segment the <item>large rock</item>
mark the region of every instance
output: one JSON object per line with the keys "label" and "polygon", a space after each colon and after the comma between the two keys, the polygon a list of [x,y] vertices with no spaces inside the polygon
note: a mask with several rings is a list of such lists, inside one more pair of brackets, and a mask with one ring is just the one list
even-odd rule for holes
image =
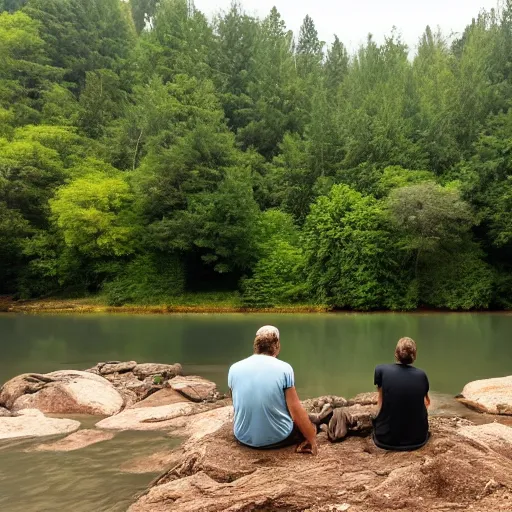
{"label": "large rock", "polygon": [[180,364],[170,364],[145,363],[143,364],[139,364],[133,369],[133,373],[140,379],[144,379],[148,377],[160,376],[166,379],[170,379],[179,375],[182,375],[183,371]]}
{"label": "large rock", "polygon": [[330,444],[322,433],[319,437],[319,456],[295,454],[293,447],[270,451],[254,450],[241,446],[233,439],[232,426],[228,416],[221,420],[222,426],[206,436],[185,442],[176,452],[173,466],[154,482],[152,487],[132,505],[129,512],[151,512],[171,508],[175,512],[271,510],[330,512],[340,510],[359,512],[398,510],[420,512],[435,510],[459,510],[486,511],[511,510],[512,460],[503,448],[512,447],[509,427],[499,426],[494,430],[478,426],[470,426],[471,440],[467,437],[469,423],[450,418],[431,419],[432,440],[423,448],[414,452],[402,453],[386,452],[375,447],[369,437],[351,436],[341,443]]}
{"label": "large rock", "polygon": [[512,376],[488,379],[470,382],[464,388],[461,394],[457,398],[460,402],[469,407],[485,413],[504,415],[512,415]]}
{"label": "large rock", "polygon": [[39,411],[35,410],[25,410],[12,417],[0,417],[0,440],[9,439],[50,436],[62,434],[67,434],[78,430],[80,426],[80,422],[68,419],[63,419],[49,418]]}
{"label": "large rock", "polygon": [[165,387],[170,379],[182,374],[182,368],[180,364],[169,364],[147,363],[139,364],[135,361],[120,362],[120,361],[98,362],[94,367],[87,370],[87,372],[103,377],[113,384],[113,385],[123,398],[125,407],[129,407],[145,399],[153,393]]}
{"label": "large rock", "polygon": [[93,444],[110,440],[114,437],[115,433],[98,430],[93,430],[83,429],[85,430],[80,430],[62,439],[55,442],[42,444],[31,449],[28,451],[49,451],[64,452],[76,450],[84,448]]}
{"label": "large rock", "polygon": [[7,409],[3,407],[0,407],[0,417],[10,417],[11,415],[10,411]]}
{"label": "large rock", "polygon": [[116,361],[112,361],[110,362],[100,362],[94,367],[86,371],[88,371],[102,376],[109,375],[115,373],[119,373],[132,372],[137,365],[137,362],[133,361],[124,362]]}
{"label": "large rock", "polygon": [[20,375],[10,380],[3,385],[0,390],[0,405],[10,410],[13,406],[15,401],[26,393],[35,393],[43,388],[47,384],[54,381],[54,379],[45,375],[30,373]]}
{"label": "large rock", "polygon": [[155,407],[169,405],[177,403],[186,403],[190,401],[187,398],[173,389],[171,388],[163,388],[150,395],[146,398],[132,405],[133,408]]}
{"label": "large rock", "polygon": [[198,402],[216,399],[218,397],[217,388],[215,383],[198,376],[178,376],[169,381],[169,386],[174,390],[180,393],[191,401]]}
{"label": "large rock", "polygon": [[40,376],[29,374],[16,377],[4,385],[0,394],[0,398],[7,407],[13,411],[17,411],[25,409],[37,409],[44,413],[61,414],[76,414],[109,415],[118,413],[124,405],[124,400],[111,383],[102,377],[88,372],[74,371],[59,371]]}

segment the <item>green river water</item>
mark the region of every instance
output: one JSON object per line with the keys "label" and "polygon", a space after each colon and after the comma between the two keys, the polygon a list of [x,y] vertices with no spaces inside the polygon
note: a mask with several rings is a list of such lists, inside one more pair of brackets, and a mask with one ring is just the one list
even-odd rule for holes
{"label": "green river water", "polygon": [[[457,314],[453,313],[383,314],[339,314],[302,315],[242,314],[207,315],[201,314],[153,316],[125,315],[0,315],[0,382],[21,373],[32,372],[42,373],[60,369],[84,369],[104,360],[135,360],[139,362],[181,362],[187,374],[198,374],[215,381],[225,392],[228,365],[251,354],[254,334],[261,325],[272,324],[280,328],[282,345],[281,357],[294,367],[298,392],[302,399],[329,393],[348,396],[373,389],[373,369],[376,364],[392,361],[395,344],[399,337],[410,336],[418,342],[418,366],[427,371],[433,392],[439,403],[446,403],[449,396],[457,394],[469,380],[512,374],[512,314],[504,313]],[[8,512],[49,512],[54,510],[80,512],[111,512],[124,511],[136,493],[145,488],[154,475],[134,475],[120,470],[131,459],[172,447],[178,442],[160,433],[127,433],[119,433],[113,440],[70,453],[31,452],[34,441],[0,443],[0,510]],[[84,428],[94,425],[93,418],[82,418]]]}

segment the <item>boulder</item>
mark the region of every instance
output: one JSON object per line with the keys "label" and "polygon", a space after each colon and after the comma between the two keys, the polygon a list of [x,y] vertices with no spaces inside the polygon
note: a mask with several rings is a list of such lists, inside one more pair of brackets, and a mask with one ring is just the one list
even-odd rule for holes
{"label": "boulder", "polygon": [[0,417],[10,417],[11,415],[10,411],[7,409],[3,407],[0,407]]}
{"label": "boulder", "polygon": [[190,402],[183,395],[171,388],[163,388],[150,395],[146,398],[139,402],[136,403],[131,407],[136,408],[154,407],[174,404],[177,403],[185,403]]}
{"label": "boulder", "polygon": [[124,362],[116,361],[112,361],[108,362],[99,362],[96,366],[86,371],[104,376],[109,375],[115,373],[122,373],[131,372],[137,366],[137,362],[133,361]]}
{"label": "boulder", "polygon": [[486,413],[500,415],[512,415],[512,375],[507,377],[487,379],[470,382],[464,387],[462,393],[456,397],[459,401],[468,407]]}
{"label": "boulder", "polygon": [[47,384],[54,381],[54,379],[41,374],[28,373],[17,376],[5,383],[0,390],[0,405],[10,410],[13,406],[15,401],[26,393],[35,393],[43,388]]}
{"label": "boulder", "polygon": [[[260,510],[275,510],[323,512],[341,510],[360,512],[398,510],[412,512],[425,512],[433,510],[472,510],[480,512],[494,510],[510,510],[512,482],[512,460],[502,448],[512,446],[509,438],[511,427],[501,426],[495,432],[466,422],[457,422],[452,418],[431,419],[432,439],[423,449],[413,452],[386,452],[375,447],[370,437],[350,436],[341,443],[329,443],[323,433],[319,435],[319,456],[296,454],[293,447],[270,451],[254,450],[241,446],[234,440],[229,415],[220,420],[221,426],[205,436],[187,441],[175,451],[175,460],[167,460],[174,465],[152,483],[152,487],[131,506],[130,512],[150,512],[170,508],[178,512],[192,512],[203,510],[210,512]],[[468,425],[473,439],[466,437]],[[225,412],[219,409],[215,413],[221,415]]]}
{"label": "boulder", "polygon": [[2,390],[2,401],[13,411],[19,411],[25,409],[37,409],[44,413],[61,414],[76,414],[109,415],[118,413],[122,408],[124,404],[123,398],[109,382],[102,377],[88,372],[72,371],[58,371],[34,378],[32,374],[17,377],[5,384]]}
{"label": "boulder", "polygon": [[98,430],[93,430],[83,429],[85,430],[80,430],[62,439],[55,442],[42,444],[35,447],[27,451],[49,451],[64,452],[76,450],[104,441],[110,440],[114,437],[115,433]]}
{"label": "boulder", "polygon": [[67,419],[47,418],[44,414],[37,410],[24,410],[14,416],[0,418],[0,440],[7,439],[24,438],[48,436],[63,434],[68,434],[79,429],[80,422],[73,420]]}
{"label": "boulder", "polygon": [[168,385],[174,390],[178,392],[193,402],[200,402],[209,400],[213,400],[218,396],[216,384],[208,380],[198,376],[178,376],[170,380]]}

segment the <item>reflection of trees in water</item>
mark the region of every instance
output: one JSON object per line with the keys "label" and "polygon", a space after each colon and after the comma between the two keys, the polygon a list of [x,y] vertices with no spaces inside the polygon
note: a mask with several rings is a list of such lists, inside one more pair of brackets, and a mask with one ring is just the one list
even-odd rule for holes
{"label": "reflection of trees in water", "polygon": [[438,313],[398,314],[394,313],[356,314],[340,314],[325,315],[199,315],[131,316],[125,315],[45,316],[0,316],[0,338],[2,342],[2,357],[0,361],[0,381],[24,372],[45,372],[61,368],[85,368],[103,360],[135,360],[141,362],[181,362],[192,371],[214,379],[224,388],[229,365],[251,354],[255,332],[263,324],[273,324],[280,328],[282,339],[282,359],[288,361],[295,369],[297,387],[302,397],[330,394],[350,395],[373,389],[373,369],[376,364],[392,362],[396,341],[402,336],[410,336],[418,342],[418,366],[428,372],[433,390],[454,394],[469,380],[508,374],[512,365],[512,345],[508,342],[512,325],[512,314],[442,314]]}

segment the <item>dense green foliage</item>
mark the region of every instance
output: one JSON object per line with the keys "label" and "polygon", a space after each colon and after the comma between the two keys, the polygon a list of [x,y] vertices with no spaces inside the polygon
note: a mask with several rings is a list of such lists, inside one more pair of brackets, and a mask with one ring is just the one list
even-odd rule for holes
{"label": "dense green foliage", "polygon": [[187,0],[0,0],[0,292],[24,297],[66,294],[104,293],[111,304],[165,302],[187,292],[240,292],[242,304],[253,306],[318,302],[335,308],[408,310],[423,306],[454,309],[510,308],[512,297],[512,0],[473,19],[460,38],[451,41],[427,27],[413,56],[395,32],[379,45],[371,37],[351,56],[338,36],[329,46],[319,39],[314,20],[307,16],[296,38],[274,7],[265,19],[252,18],[235,1],[229,11],[209,20]]}

